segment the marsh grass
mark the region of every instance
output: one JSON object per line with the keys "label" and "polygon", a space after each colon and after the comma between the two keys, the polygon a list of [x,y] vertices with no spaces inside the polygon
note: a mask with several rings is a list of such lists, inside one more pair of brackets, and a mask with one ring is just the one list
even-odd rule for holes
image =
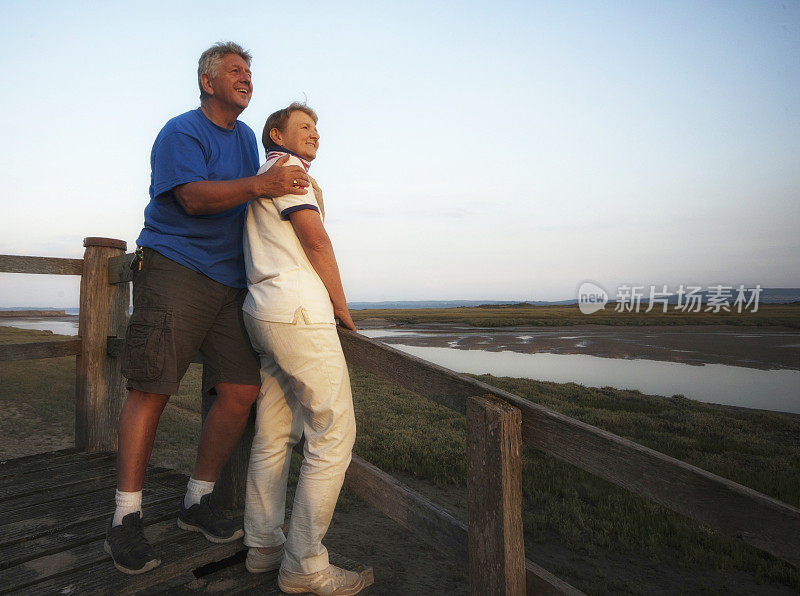
{"label": "marsh grass", "polygon": [[614,303],[608,304],[605,309],[589,315],[582,314],[576,305],[538,306],[525,303],[502,305],[488,305],[472,307],[413,309],[367,309],[350,311],[355,322],[367,319],[382,319],[398,324],[418,324],[455,323],[479,327],[536,326],[566,326],[591,324],[641,326],[646,325],[727,325],[750,326],[781,326],[800,328],[800,303],[759,305],[758,312],[709,312],[685,313],[675,310],[671,304],[666,314],[657,306],[649,313],[644,312],[646,306],[642,307],[641,312],[614,312]]}
{"label": "marsh grass", "polygon": [[[634,556],[685,569],[686,574],[705,566],[722,571],[747,571],[760,581],[785,583],[800,590],[800,572],[783,562],[570,465],[532,449],[523,450],[523,515],[527,552],[542,552],[554,542],[587,559]],[[800,503],[800,416],[723,407],[689,400],[645,395],[639,392],[482,375],[478,379],[730,479],[796,506]],[[463,416],[357,369],[351,371],[360,432],[355,451],[388,472],[409,474],[441,486],[451,486],[463,493],[465,486],[465,425]],[[596,569],[601,577],[587,578],[585,573],[561,561],[562,573],[582,589],[601,594],[593,583],[602,577],[603,568]],[[619,579],[608,578],[607,592],[632,589]],[[394,430],[403,421],[402,431]]]}
{"label": "marsh grass", "polygon": [[[743,577],[800,590],[800,573],[786,563],[696,523],[570,465],[531,449],[523,450],[523,513],[527,555],[587,593],[649,593],[670,588],[651,584],[654,574],[660,578],[675,575],[678,586],[684,577],[719,577],[708,585],[714,592],[727,577]],[[668,398],[645,395],[640,392],[483,375],[478,379],[705,469],[796,506],[800,506],[800,416],[733,408],[697,402],[679,396]],[[444,496],[455,513],[463,517],[465,509],[465,419],[461,415],[354,367],[351,374],[358,429],[355,452],[388,472],[400,475],[436,501]],[[24,405],[30,416],[19,425],[18,435],[62,429],[71,434],[74,414],[74,357],[0,363],[0,408]],[[153,462],[190,473],[200,430],[200,367],[193,364],[160,421]],[[48,333],[0,329],[0,342],[45,341]],[[354,497],[344,492],[338,508],[356,507]]]}

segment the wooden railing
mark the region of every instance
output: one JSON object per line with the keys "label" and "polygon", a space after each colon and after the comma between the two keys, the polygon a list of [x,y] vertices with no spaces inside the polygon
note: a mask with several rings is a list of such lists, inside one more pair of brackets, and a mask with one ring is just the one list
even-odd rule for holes
{"label": "wooden railing", "polygon": [[[467,420],[467,490],[468,520],[466,524],[432,501],[354,454],[345,482],[350,491],[412,533],[468,568],[472,594],[578,594],[582,593],[524,557],[521,505],[521,451],[523,444],[538,449],[795,565],[800,567],[800,509],[709,472],[471,378],[463,376],[347,330],[338,329],[346,361],[463,414]],[[76,447],[93,451],[116,449],[115,423],[124,397],[119,358],[129,299],[130,260],[121,241],[87,237],[84,260],[0,255],[0,272],[82,275],[79,340],[0,346],[0,361],[77,355],[76,412]],[[218,480],[219,496],[232,505],[242,505],[251,426]],[[213,399],[206,394],[208,376],[204,373],[203,415]]]}
{"label": "wooden railing", "polygon": [[0,361],[42,358],[76,355],[75,444],[77,448],[89,451],[114,451],[117,446],[116,426],[124,399],[124,380],[120,374],[119,349],[127,323],[130,294],[130,283],[110,283],[108,272],[109,262],[115,257],[124,256],[127,246],[124,241],[106,238],[85,238],[84,243],[84,259],[75,259],[0,255],[0,272],[71,275],[81,275],[79,328],[78,339],[33,343],[0,345]]}

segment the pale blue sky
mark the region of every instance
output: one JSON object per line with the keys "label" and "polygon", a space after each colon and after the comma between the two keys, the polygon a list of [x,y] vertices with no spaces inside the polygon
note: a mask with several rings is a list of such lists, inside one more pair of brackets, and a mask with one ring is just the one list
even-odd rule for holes
{"label": "pale blue sky", "polygon": [[[133,248],[148,198],[149,155],[153,139],[166,119],[197,106],[196,61],[201,51],[216,40],[236,40],[253,52],[254,98],[241,118],[259,133],[269,112],[304,98],[320,113],[321,149],[311,170],[325,190],[328,220],[349,300],[456,299],[567,299],[587,279],[612,290],[621,283],[664,284],[800,286],[800,2],[692,2],[347,3],[237,2],[235,9],[208,2],[0,2],[4,26],[0,49],[3,145],[0,253],[76,257],[85,235],[124,238]],[[77,279],[0,274],[0,306],[76,306]]]}

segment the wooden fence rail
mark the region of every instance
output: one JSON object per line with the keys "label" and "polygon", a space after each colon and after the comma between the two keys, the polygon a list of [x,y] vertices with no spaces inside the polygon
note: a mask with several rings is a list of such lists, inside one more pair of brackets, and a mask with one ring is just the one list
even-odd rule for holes
{"label": "wooden fence rail", "polygon": [[497,388],[404,353],[396,349],[340,327],[339,334],[348,362],[427,397],[458,412],[465,412],[468,397],[487,394],[494,395],[520,410],[522,417],[522,436],[525,444],[534,447],[724,533],[742,540],[796,566],[800,566],[800,509],[702,469],[691,465],[624,438],[556,412]]}
{"label": "wooden fence rail", "polygon": [[78,259],[43,257],[31,256],[8,255],[0,255],[0,273],[52,274],[65,275],[82,275],[83,271],[83,259]]}
{"label": "wooden fence rail", "polygon": [[84,239],[84,259],[78,259],[0,255],[0,272],[11,273],[81,275],[78,339],[60,341],[0,346],[0,361],[76,355],[75,443],[77,448],[91,452],[116,450],[117,443],[116,425],[125,396],[124,381],[120,373],[119,349],[110,349],[124,335],[130,298],[129,284],[111,284],[107,273],[109,259],[125,254],[127,246],[123,240],[92,237]]}
{"label": "wooden fence rail", "polygon": [[[534,447],[736,538],[800,567],[800,510],[734,482],[486,384],[412,356],[343,328],[338,331],[347,361],[467,416],[468,450],[468,525],[355,454],[345,481],[348,489],[402,526],[469,568],[473,594],[503,593],[578,594],[582,593],[524,557],[521,520],[520,456],[522,444]],[[127,317],[131,258],[123,241],[101,238],[86,238],[84,259],[69,259],[0,255],[0,272],[81,275],[81,303],[78,340],[71,340],[0,346],[0,361],[77,355],[78,359],[76,386],[76,446],[91,451],[116,450],[116,422],[124,397],[119,358]],[[217,486],[223,501],[241,506],[251,427],[223,472]],[[207,376],[204,372],[204,414],[214,399],[207,394]]]}
{"label": "wooden fence rail", "polygon": [[42,342],[36,342],[13,344],[6,344],[0,345],[0,361],[10,361],[60,357],[67,356],[78,355],[81,350],[81,344],[80,340],[58,340],[60,341]]}

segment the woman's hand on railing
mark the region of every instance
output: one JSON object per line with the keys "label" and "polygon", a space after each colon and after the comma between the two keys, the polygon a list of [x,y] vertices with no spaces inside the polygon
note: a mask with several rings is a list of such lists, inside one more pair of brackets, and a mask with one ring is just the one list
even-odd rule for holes
{"label": "woman's hand on railing", "polygon": [[344,327],[353,331],[357,331],[356,327],[346,306],[342,308],[334,308],[334,316],[338,321],[340,325]]}

